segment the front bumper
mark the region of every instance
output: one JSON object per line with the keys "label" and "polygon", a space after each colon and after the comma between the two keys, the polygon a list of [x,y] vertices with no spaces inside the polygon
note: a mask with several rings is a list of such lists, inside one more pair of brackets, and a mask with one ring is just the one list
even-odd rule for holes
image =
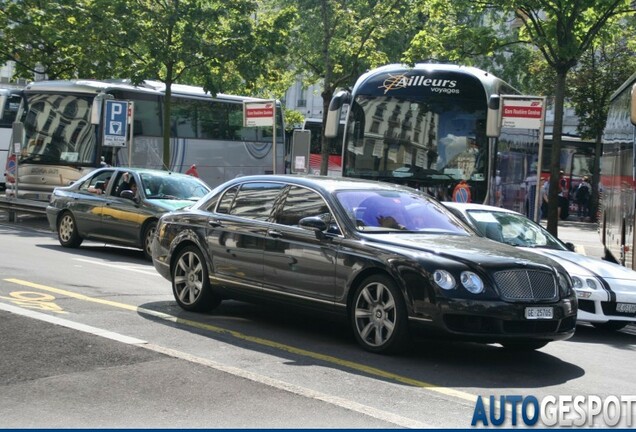
{"label": "front bumper", "polygon": [[[437,300],[437,313],[432,315],[430,320],[414,318],[410,321],[434,328],[439,332],[461,339],[492,343],[536,340],[551,341],[564,340],[570,338],[574,334],[577,314],[577,300],[572,296],[557,302],[547,303],[512,303],[501,301],[483,301],[448,299]],[[530,319],[525,317],[526,307],[552,307],[553,317],[549,319]]]}

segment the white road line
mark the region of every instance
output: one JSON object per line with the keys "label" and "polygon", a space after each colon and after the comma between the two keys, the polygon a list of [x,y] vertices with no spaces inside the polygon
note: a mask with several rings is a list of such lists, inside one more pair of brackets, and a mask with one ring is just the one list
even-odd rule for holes
{"label": "white road line", "polygon": [[87,263],[100,265],[121,270],[130,271],[154,276],[161,277],[156,271],[152,270],[147,270],[144,268],[134,268],[129,265],[115,264],[98,260],[92,259],[77,258],[73,258],[73,260]]}
{"label": "white road line", "polygon": [[419,421],[361,404],[353,401],[274,379],[238,368],[221,364],[213,361],[169,348],[151,344],[146,341],[87,325],[29,310],[5,304],[0,302],[0,309],[16,314],[43,321],[128,344],[134,345],[175,358],[198,364],[245,379],[304,397],[320,401],[402,427],[417,429],[432,428],[433,426]]}
{"label": "white road line", "polygon": [[58,325],[69,328],[103,337],[113,340],[129,344],[142,345],[147,343],[146,341],[98,328],[42,313],[6,304],[0,302],[0,309],[16,314]]}

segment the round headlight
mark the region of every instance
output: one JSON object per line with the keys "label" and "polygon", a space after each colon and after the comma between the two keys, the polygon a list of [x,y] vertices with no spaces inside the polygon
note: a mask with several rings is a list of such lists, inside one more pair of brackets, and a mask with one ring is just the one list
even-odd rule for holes
{"label": "round headlight", "polygon": [[588,287],[594,290],[599,289],[596,280],[589,278],[585,280]]}
{"label": "round headlight", "polygon": [[480,294],[484,289],[484,284],[481,278],[476,274],[472,272],[468,271],[463,271],[460,276],[462,285],[470,292],[474,294]]}
{"label": "round headlight", "polygon": [[441,288],[445,290],[449,290],[455,288],[456,282],[454,278],[448,271],[444,270],[436,270],[433,275],[434,282]]}
{"label": "round headlight", "polygon": [[583,282],[581,278],[577,276],[571,276],[573,287],[575,289],[579,289],[583,287]]}

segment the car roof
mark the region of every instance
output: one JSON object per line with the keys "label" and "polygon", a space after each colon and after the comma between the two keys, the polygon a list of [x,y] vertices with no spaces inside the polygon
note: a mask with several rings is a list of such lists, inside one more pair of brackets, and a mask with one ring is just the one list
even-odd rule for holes
{"label": "car roof", "polygon": [[114,170],[121,172],[127,172],[140,174],[144,173],[160,175],[188,176],[187,174],[181,173],[175,171],[171,171],[154,169],[146,168],[124,167],[119,166],[117,167],[112,167],[102,167],[97,170],[90,172],[93,174],[99,171],[103,171]]}
{"label": "car roof", "polygon": [[288,175],[254,175],[239,177],[229,183],[258,182],[282,182],[322,189],[327,192],[335,192],[341,190],[367,190],[371,189],[376,190],[400,190],[405,191],[410,190],[410,188],[396,184],[378,181],[339,177],[312,175],[297,175],[292,174]]}

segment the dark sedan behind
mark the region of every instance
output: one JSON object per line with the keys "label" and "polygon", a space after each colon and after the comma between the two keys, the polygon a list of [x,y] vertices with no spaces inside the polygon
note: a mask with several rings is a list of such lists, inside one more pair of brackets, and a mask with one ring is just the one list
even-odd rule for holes
{"label": "dark sedan behind", "polygon": [[150,245],[158,218],[166,212],[191,205],[210,191],[209,187],[196,178],[182,174],[166,171],[130,168],[115,168],[109,167],[93,171],[69,186],[55,188],[46,210],[50,228],[57,232],[60,244],[65,247],[78,247],[84,239],[90,239],[139,248],[143,250],[146,257],[150,259]]}

